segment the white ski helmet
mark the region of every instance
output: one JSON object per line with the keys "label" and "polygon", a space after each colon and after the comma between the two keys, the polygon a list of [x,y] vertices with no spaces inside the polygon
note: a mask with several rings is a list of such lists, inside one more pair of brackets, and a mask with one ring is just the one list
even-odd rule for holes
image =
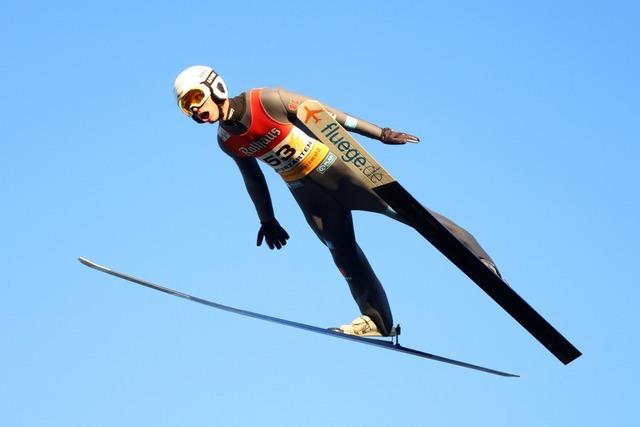
{"label": "white ski helmet", "polygon": [[210,67],[200,65],[196,65],[188,68],[181,72],[177,77],[174,83],[174,93],[178,104],[185,114],[192,116],[191,111],[185,109],[181,103],[181,99],[189,92],[193,90],[201,90],[204,95],[202,103],[209,97],[219,106],[229,97],[226,85],[222,78]]}

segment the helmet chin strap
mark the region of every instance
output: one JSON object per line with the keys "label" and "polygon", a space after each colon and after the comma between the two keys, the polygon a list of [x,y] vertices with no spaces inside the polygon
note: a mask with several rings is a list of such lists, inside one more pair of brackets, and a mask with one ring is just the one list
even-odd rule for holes
{"label": "helmet chin strap", "polygon": [[216,103],[219,113],[219,121],[224,121],[225,117],[224,116],[223,105],[224,107],[224,99],[221,104]]}

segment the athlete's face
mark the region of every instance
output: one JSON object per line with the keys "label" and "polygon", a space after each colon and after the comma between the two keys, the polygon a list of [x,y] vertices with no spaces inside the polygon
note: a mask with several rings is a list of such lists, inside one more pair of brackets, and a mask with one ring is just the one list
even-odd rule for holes
{"label": "athlete's face", "polygon": [[192,109],[193,115],[197,117],[201,122],[206,123],[214,123],[220,119],[219,114],[219,110],[217,106],[209,96],[204,103],[199,107],[195,107]]}

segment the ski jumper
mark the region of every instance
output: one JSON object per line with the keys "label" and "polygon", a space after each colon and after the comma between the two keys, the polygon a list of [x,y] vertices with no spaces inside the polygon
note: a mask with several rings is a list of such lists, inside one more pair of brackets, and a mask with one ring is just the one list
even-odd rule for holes
{"label": "ski jumper", "polygon": [[[329,250],[336,265],[348,284],[352,295],[362,314],[367,315],[374,321],[383,334],[388,334],[393,325],[392,313],[383,287],[355,239],[352,210],[360,210],[380,213],[406,224],[405,220],[395,213],[382,199],[366,186],[338,159],[298,121],[295,114],[298,105],[308,98],[282,89],[253,89],[230,100],[230,111],[227,120],[219,124],[218,142],[222,150],[233,158],[240,169],[248,192],[253,201],[261,222],[275,219],[267,186],[256,159],[268,164],[283,177],[313,231]],[[324,106],[348,130],[379,141],[382,131],[380,127],[330,107]],[[430,210],[432,214],[478,257],[494,263],[471,234],[445,217]]]}

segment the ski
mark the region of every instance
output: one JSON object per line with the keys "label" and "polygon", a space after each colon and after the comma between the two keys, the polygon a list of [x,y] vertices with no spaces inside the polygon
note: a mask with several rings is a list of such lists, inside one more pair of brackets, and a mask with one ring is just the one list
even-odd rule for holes
{"label": "ski", "polygon": [[391,350],[445,363],[505,377],[519,377],[519,375],[509,373],[484,367],[448,358],[401,346],[398,342],[392,342],[374,338],[366,338],[349,335],[327,329],[241,309],[221,304],[149,282],[98,264],[85,258],[81,257],[77,259],[83,264],[91,268],[130,282],[137,284],[162,292],[214,308],[244,316],[275,323],[312,332]]}
{"label": "ski", "polygon": [[404,188],[327,112],[318,101],[308,100],[298,106],[297,118],[322,142],[368,186],[405,219],[424,237],[480,287],[486,293],[564,364],[569,363],[580,356],[581,352],[575,347],[538,313],[503,280],[489,269]]}

